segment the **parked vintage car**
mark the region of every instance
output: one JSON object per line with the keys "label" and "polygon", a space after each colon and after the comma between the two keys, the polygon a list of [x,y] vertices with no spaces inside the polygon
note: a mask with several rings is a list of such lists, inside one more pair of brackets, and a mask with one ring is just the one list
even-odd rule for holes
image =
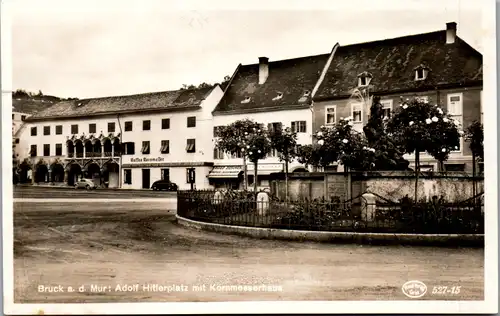
{"label": "parked vintage car", "polygon": [[152,184],[151,189],[156,190],[154,191],[158,190],[177,191],[178,187],[176,184],[167,180],[159,180],[157,181],[156,181]]}
{"label": "parked vintage car", "polygon": [[97,186],[92,180],[88,179],[80,179],[74,184],[75,189],[78,189],[83,188],[88,190],[93,189],[97,189]]}

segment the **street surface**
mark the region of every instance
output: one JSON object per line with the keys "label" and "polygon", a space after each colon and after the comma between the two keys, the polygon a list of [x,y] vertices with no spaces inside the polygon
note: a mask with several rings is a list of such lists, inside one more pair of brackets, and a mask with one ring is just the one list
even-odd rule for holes
{"label": "street surface", "polygon": [[[178,226],[175,222],[175,203],[163,201],[167,192],[110,191],[100,190],[93,192],[44,188],[23,188],[15,191],[14,212],[14,252],[15,302],[20,303],[69,303],[205,301],[294,300],[411,300],[402,293],[401,286],[409,280],[420,280],[428,286],[428,293],[420,299],[437,300],[483,300],[484,264],[484,249],[318,244],[254,239],[193,230]],[[434,286],[460,287],[460,293],[435,295],[431,293]],[[132,198],[158,196],[158,202],[112,201],[115,196]],[[61,202],[23,202],[21,198],[46,197],[62,197]],[[257,290],[247,292],[219,286],[258,285]],[[80,198],[88,196],[94,202],[65,202],[72,196]],[[68,292],[68,286],[74,288],[74,292]],[[77,291],[83,285],[85,292]]]}

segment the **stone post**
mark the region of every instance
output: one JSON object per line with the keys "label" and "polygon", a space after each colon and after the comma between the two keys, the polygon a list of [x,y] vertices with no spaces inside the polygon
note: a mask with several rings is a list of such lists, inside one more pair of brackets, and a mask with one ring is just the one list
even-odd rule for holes
{"label": "stone post", "polygon": [[73,149],[74,153],[73,158],[76,158],[76,144],[74,147],[74,151]]}
{"label": "stone post", "polygon": [[366,193],[362,195],[361,204],[361,219],[362,221],[371,222],[375,220],[376,210],[376,196],[371,193]]}
{"label": "stone post", "polygon": [[104,157],[104,143],[102,143],[101,146],[101,158]]}
{"label": "stone post", "polygon": [[269,196],[267,192],[259,192],[257,195],[256,202],[257,200],[257,206],[258,214],[261,216],[266,216],[269,209]]}
{"label": "stone post", "polygon": [[84,144],[83,149],[83,158],[86,158],[86,147]]}

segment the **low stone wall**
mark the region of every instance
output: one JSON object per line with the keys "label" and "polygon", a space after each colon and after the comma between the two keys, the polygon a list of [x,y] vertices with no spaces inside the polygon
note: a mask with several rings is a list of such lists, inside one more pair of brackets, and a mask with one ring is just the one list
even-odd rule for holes
{"label": "low stone wall", "polygon": [[[415,174],[411,172],[374,172],[370,173],[351,173],[351,197],[356,197],[366,192],[370,192],[395,201],[405,196],[414,197],[415,181]],[[418,191],[419,198],[438,196],[443,196],[450,201],[461,201],[474,196],[473,184],[477,187],[474,193],[478,194],[484,191],[484,178],[471,176],[466,174],[456,173],[441,174],[435,173],[426,173],[419,176]],[[323,198],[325,189],[324,173],[293,173],[289,175],[288,188],[290,198],[294,200]],[[348,176],[343,173],[327,173],[328,187],[327,197],[338,197],[342,200],[348,199]],[[285,182],[282,175],[279,180],[274,180],[271,184],[271,194],[278,196],[285,197]]]}
{"label": "low stone wall", "polygon": [[296,241],[307,241],[337,243],[378,244],[416,245],[439,246],[457,246],[484,247],[484,235],[476,234],[459,235],[457,234],[405,234],[371,233],[338,232],[316,231],[304,231],[279,229],[261,228],[218,224],[201,222],[192,220],[176,215],[177,221],[180,225],[189,228],[227,234],[231,234],[262,239],[272,239]]}

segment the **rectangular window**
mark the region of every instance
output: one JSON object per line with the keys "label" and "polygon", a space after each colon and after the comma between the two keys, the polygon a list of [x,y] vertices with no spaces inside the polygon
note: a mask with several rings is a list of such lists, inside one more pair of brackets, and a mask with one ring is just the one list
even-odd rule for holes
{"label": "rectangular window", "polygon": [[195,168],[187,168],[186,171],[186,183],[195,183],[196,177],[196,175]]}
{"label": "rectangular window", "polygon": [[78,125],[74,124],[76,125],[71,125],[71,134],[78,134]]}
{"label": "rectangular window", "polygon": [[148,141],[144,141],[142,142],[141,153],[146,154],[150,154],[150,142]]}
{"label": "rectangular window", "polygon": [[46,135],[50,135],[50,126],[44,126],[43,129],[43,134]]}
{"label": "rectangular window", "polygon": [[133,126],[132,121],[126,121],[124,124],[124,128],[125,132],[131,131],[133,130]]}
{"label": "rectangular window", "polygon": [[187,141],[186,152],[190,153],[194,153],[196,151],[195,144],[195,139],[187,139]]}
{"label": "rectangular window", "polygon": [[169,140],[162,140],[161,142],[161,146],[160,150],[162,154],[169,154]]}
{"label": "rectangular window", "polygon": [[12,120],[16,119],[15,118],[15,114],[12,114]]}
{"label": "rectangular window", "polygon": [[214,159],[224,159],[224,152],[220,149],[216,147],[214,149]]}
{"label": "rectangular window", "polygon": [[282,130],[282,123],[280,122],[273,122],[268,124],[268,131],[271,132]]}
{"label": "rectangular window", "polygon": [[37,155],[37,145],[31,145],[30,154],[31,157],[36,157]]}
{"label": "rectangular window", "polygon": [[62,125],[56,125],[55,130],[55,134],[57,135],[61,135],[62,133]]}
{"label": "rectangular window", "polygon": [[170,119],[168,118],[164,118],[161,123],[162,125],[162,129],[170,129]]}
{"label": "rectangular window", "polygon": [[125,150],[124,154],[127,155],[134,155],[135,153],[135,143],[133,142],[125,142],[127,143],[123,143],[124,149]]}
{"label": "rectangular window", "polygon": [[21,117],[21,121],[25,121],[26,119],[26,115],[22,115]]}
{"label": "rectangular window", "polygon": [[19,138],[16,138],[15,141],[16,144],[19,144],[20,140]]}
{"label": "rectangular window", "polygon": [[132,184],[132,170],[130,169],[124,169],[124,184]]}
{"label": "rectangular window", "polygon": [[167,169],[161,169],[161,179],[165,181],[170,182],[170,175],[168,167]]}
{"label": "rectangular window", "polygon": [[31,130],[31,136],[37,136],[37,127],[32,127]]}
{"label": "rectangular window", "polygon": [[381,102],[383,114],[383,118],[385,117],[390,118],[391,116],[393,101],[391,100],[383,100],[379,102]]}
{"label": "rectangular window", "polygon": [[362,105],[361,103],[357,103],[355,104],[351,104],[351,115],[353,119],[353,123],[362,123],[363,119],[363,110]]}
{"label": "rectangular window", "polygon": [[96,124],[94,123],[90,123],[89,126],[89,133],[91,134],[96,133]]}
{"label": "rectangular window", "polygon": [[108,125],[108,133],[114,133],[115,131],[115,123],[113,122],[109,122]]}
{"label": "rectangular window", "polygon": [[55,145],[55,155],[58,156],[62,156],[62,145],[63,144],[59,143]]}
{"label": "rectangular window", "polygon": [[143,131],[149,131],[151,128],[151,121],[149,120],[143,120]]}
{"label": "rectangular window", "polygon": [[187,126],[188,128],[193,127],[197,126],[196,125],[196,117],[194,116],[190,117],[188,117],[187,120]]}
{"label": "rectangular window", "polygon": [[336,122],[336,105],[331,105],[333,106],[327,106],[325,110],[325,125],[328,126],[334,125]]}
{"label": "rectangular window", "polygon": [[50,156],[50,144],[44,144],[43,149],[43,155],[46,156]]}
{"label": "rectangular window", "polygon": [[291,126],[292,132],[301,133],[305,133],[306,131],[306,121],[294,121],[296,122],[291,122]]}
{"label": "rectangular window", "polygon": [[[452,118],[455,122],[459,131],[463,129],[463,102],[462,93],[456,93],[452,94],[447,94],[447,109],[448,113]],[[460,145],[456,148],[455,148],[454,152],[461,152],[463,137],[460,140]]]}

